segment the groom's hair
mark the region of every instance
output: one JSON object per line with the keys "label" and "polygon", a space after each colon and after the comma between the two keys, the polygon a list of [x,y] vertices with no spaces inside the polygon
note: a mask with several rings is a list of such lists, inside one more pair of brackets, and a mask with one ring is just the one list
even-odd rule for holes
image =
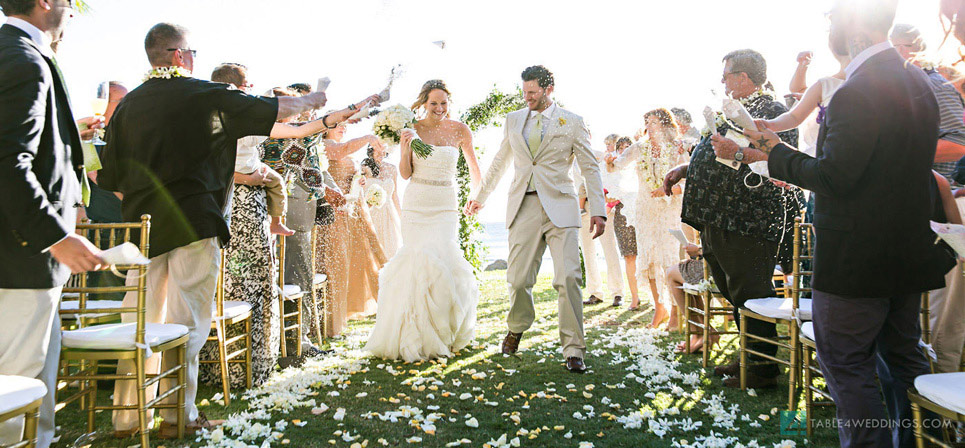
{"label": "groom's hair", "polygon": [[539,86],[544,89],[555,84],[554,77],[552,73],[545,67],[541,65],[527,67],[521,74],[523,82],[530,81],[537,81]]}

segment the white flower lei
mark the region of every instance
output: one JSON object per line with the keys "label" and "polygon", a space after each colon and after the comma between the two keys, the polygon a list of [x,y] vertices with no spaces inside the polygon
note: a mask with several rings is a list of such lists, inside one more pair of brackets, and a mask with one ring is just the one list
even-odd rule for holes
{"label": "white flower lei", "polygon": [[143,80],[144,81],[157,78],[162,79],[168,79],[182,77],[192,77],[192,72],[182,67],[174,66],[170,66],[168,67],[162,67],[154,68],[147,72]]}
{"label": "white flower lei", "polygon": [[739,100],[745,107],[756,100],[761,97],[769,97],[773,100],[777,94],[770,90],[766,90],[765,88],[761,87],[750,95],[746,97]]}
{"label": "white flower lei", "polygon": [[638,164],[639,171],[643,178],[645,185],[652,190],[659,188],[663,185],[663,177],[674,165],[677,153],[675,150],[673,142],[661,145],[659,155],[653,156],[653,148],[654,142],[648,139],[641,148],[642,156]]}

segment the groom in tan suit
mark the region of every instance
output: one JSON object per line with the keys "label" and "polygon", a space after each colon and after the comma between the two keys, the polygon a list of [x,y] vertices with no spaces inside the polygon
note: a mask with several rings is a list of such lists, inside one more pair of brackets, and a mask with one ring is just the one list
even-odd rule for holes
{"label": "groom in tan suit", "polygon": [[590,147],[588,131],[581,117],[557,106],[550,97],[554,89],[553,75],[544,66],[532,66],[522,72],[523,89],[528,108],[513,112],[507,116],[504,140],[478,191],[471,196],[465,210],[469,216],[479,211],[511,162],[515,161],[515,174],[509,195],[506,221],[509,232],[510,249],[507,275],[510,286],[511,307],[508,318],[509,331],[502,344],[502,353],[516,353],[523,332],[530,328],[535,318],[532,290],[546,247],[550,249],[554,267],[554,284],[559,296],[560,336],[567,367],[571,372],[584,372],[585,343],[583,325],[579,244],[580,212],[576,193],[570,173],[575,158],[585,180],[594,238],[599,237],[605,229],[605,204],[599,165]]}

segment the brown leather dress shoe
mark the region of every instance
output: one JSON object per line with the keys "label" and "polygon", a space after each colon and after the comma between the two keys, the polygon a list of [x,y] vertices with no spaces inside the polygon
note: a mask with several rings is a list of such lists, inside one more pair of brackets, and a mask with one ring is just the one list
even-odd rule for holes
{"label": "brown leather dress shoe", "polygon": [[[206,429],[210,430],[223,424],[226,420],[208,420],[202,412],[199,412],[198,418],[194,421],[190,422],[185,425],[184,433],[185,437],[196,435],[201,429]],[[158,437],[162,439],[174,439],[178,438],[176,421],[171,423],[162,420]]]}
{"label": "brown leather dress shoe", "polygon": [[505,337],[502,343],[502,353],[507,354],[515,354],[518,350],[519,344],[521,340],[522,333],[514,333],[509,331]]}
{"label": "brown leather dress shoe", "polygon": [[[777,385],[776,377],[764,377],[748,372],[747,375],[746,388],[763,389],[775,388]],[[723,381],[723,386],[731,388],[741,388],[741,383],[738,371],[738,376],[727,379]]]}
{"label": "brown leather dress shoe", "polygon": [[718,366],[714,368],[714,375],[721,377],[725,376],[737,377],[740,372],[740,365],[738,360],[730,364],[722,366]]}
{"label": "brown leather dress shoe", "polygon": [[577,373],[583,373],[586,369],[585,365],[582,358],[578,357],[568,357],[566,360],[566,367],[570,372]]}
{"label": "brown leather dress shoe", "polygon": [[603,300],[598,297],[594,295],[590,295],[588,299],[583,302],[584,305],[593,305],[598,304],[603,302]]}

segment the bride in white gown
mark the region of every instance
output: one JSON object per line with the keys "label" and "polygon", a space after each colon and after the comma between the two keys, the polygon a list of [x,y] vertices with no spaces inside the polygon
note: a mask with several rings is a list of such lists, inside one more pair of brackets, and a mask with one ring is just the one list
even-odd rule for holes
{"label": "bride in white gown", "polygon": [[364,349],[376,356],[389,359],[401,359],[407,362],[449,356],[468,345],[474,337],[478,288],[472,267],[463,257],[458,238],[459,220],[456,175],[459,150],[463,152],[468,166],[473,187],[479,183],[480,175],[473,149],[471,132],[465,124],[448,118],[449,92],[442,80],[431,80],[424,85],[412,110],[425,108],[425,118],[416,123],[415,130],[423,141],[432,146],[432,153],[424,158],[413,154],[409,144],[416,133],[403,131],[401,143],[400,175],[409,181],[402,201],[402,246],[380,273],[377,319]]}

